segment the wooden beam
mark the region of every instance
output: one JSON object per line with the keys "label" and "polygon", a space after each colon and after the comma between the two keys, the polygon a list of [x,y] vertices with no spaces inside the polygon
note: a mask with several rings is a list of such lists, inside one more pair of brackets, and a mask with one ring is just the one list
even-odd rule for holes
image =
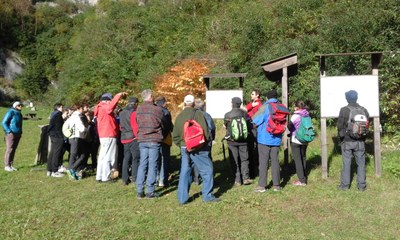
{"label": "wooden beam", "polygon": [[265,72],[273,72],[281,69],[285,67],[289,67],[289,66],[297,64],[297,55],[295,55],[284,59],[276,60],[275,60],[262,64],[262,67]]}

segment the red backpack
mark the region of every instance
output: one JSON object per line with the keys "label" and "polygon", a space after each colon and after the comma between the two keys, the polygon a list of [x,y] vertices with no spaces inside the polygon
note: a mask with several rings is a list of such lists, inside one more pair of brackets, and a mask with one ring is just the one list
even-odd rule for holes
{"label": "red backpack", "polygon": [[186,146],[188,152],[191,152],[200,148],[204,145],[206,141],[205,140],[204,131],[202,127],[198,122],[194,120],[194,117],[196,113],[196,109],[193,114],[192,118],[186,121],[183,127],[184,139]]}
{"label": "red backpack", "polygon": [[268,121],[266,125],[267,131],[272,134],[275,135],[283,134],[285,132],[287,124],[287,115],[289,115],[289,111],[285,105],[281,103],[274,103],[270,102],[272,103],[268,103],[269,114]]}

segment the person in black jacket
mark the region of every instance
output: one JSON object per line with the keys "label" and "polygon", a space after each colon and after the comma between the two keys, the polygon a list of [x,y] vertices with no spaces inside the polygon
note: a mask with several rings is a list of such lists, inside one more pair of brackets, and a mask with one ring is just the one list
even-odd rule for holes
{"label": "person in black jacket", "polygon": [[49,124],[48,130],[48,134],[50,138],[51,145],[50,147],[50,151],[47,164],[47,176],[56,177],[62,177],[65,175],[57,171],[59,170],[60,164],[60,158],[62,162],[62,159],[64,151],[64,137],[62,132],[62,128],[64,121],[62,114],[63,114],[63,104],[57,102],[54,106],[54,110],[51,114]]}
{"label": "person in black jacket", "polygon": [[236,140],[232,138],[231,127],[232,121],[237,121],[234,119],[240,119],[242,118],[246,120],[246,128],[250,127],[249,120],[246,112],[242,109],[240,107],[242,103],[241,99],[238,97],[234,97],[232,100],[232,110],[226,113],[224,117],[224,125],[227,130],[227,138],[230,160],[233,172],[235,176],[235,185],[242,185],[242,179],[244,185],[248,185],[252,183],[252,181],[249,176],[249,155],[248,151],[247,138],[241,139]]}
{"label": "person in black jacket", "polygon": [[350,188],[351,170],[351,160],[353,154],[357,164],[357,180],[358,190],[365,191],[366,187],[366,177],[365,154],[365,138],[357,139],[351,137],[347,128],[349,123],[350,113],[350,108],[359,108],[363,110],[368,120],[369,116],[368,110],[357,104],[358,94],[355,90],[351,90],[347,92],[346,91],[345,95],[348,105],[340,109],[337,125],[339,137],[341,142],[341,147],[343,162],[342,170],[341,175],[341,182],[337,189],[343,190],[347,190]]}

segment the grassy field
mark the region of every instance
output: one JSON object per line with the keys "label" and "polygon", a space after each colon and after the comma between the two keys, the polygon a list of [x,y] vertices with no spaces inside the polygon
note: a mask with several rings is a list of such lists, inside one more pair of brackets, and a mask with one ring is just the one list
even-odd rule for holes
{"label": "grassy field", "polygon": [[[94,175],[79,181],[71,181],[66,177],[58,179],[46,177],[45,165],[34,166],[39,137],[39,125],[47,123],[51,109],[38,109],[38,116],[43,120],[28,120],[24,122],[24,133],[15,158],[15,165],[20,171],[10,173],[0,170],[0,239],[399,239],[400,229],[398,220],[400,215],[399,166],[400,151],[393,148],[382,148],[383,175],[379,179],[375,176],[373,166],[373,156],[369,152],[368,157],[367,175],[368,189],[364,192],[357,191],[355,180],[350,191],[338,191],[336,187],[340,180],[341,158],[336,147],[329,140],[329,179],[321,178],[319,139],[310,144],[308,154],[310,171],[309,184],[305,187],[295,187],[290,184],[296,177],[293,171],[292,161],[283,168],[290,169],[282,173],[282,181],[283,191],[277,192],[253,193],[256,185],[233,187],[229,162],[223,160],[221,145],[219,141],[214,145],[213,154],[215,166],[215,194],[223,200],[218,203],[203,203],[199,195],[201,187],[193,185],[191,190],[194,200],[187,205],[179,206],[176,196],[177,180],[179,161],[178,148],[173,147],[172,156],[174,176],[172,186],[166,189],[157,189],[162,196],[158,199],[144,200],[137,200],[133,186],[123,186],[120,181],[115,183],[101,184],[95,182]],[[221,122],[217,122],[219,140],[222,135]],[[0,141],[0,155],[4,154],[4,141]],[[0,117],[4,116],[6,109],[1,108]],[[23,114],[28,113],[29,109],[23,108]],[[334,136],[334,130],[330,129],[330,135]]]}

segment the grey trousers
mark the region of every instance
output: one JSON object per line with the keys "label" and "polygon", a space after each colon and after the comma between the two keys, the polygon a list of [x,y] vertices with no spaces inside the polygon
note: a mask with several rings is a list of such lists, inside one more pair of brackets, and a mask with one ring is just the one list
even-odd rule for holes
{"label": "grey trousers", "polygon": [[358,189],[366,189],[366,177],[365,154],[365,143],[362,141],[357,141],[355,142],[343,142],[341,146],[343,162],[342,170],[341,175],[341,186],[347,189],[350,185],[351,173],[351,165],[352,155],[354,155],[356,161],[357,167],[357,181]]}
{"label": "grey trousers", "polygon": [[279,156],[279,152],[280,146],[269,146],[261,144],[258,144],[259,162],[259,178],[258,185],[261,187],[265,187],[267,186],[267,182],[268,166],[269,160],[271,160],[271,172],[272,176],[273,186],[280,186],[280,173]]}

